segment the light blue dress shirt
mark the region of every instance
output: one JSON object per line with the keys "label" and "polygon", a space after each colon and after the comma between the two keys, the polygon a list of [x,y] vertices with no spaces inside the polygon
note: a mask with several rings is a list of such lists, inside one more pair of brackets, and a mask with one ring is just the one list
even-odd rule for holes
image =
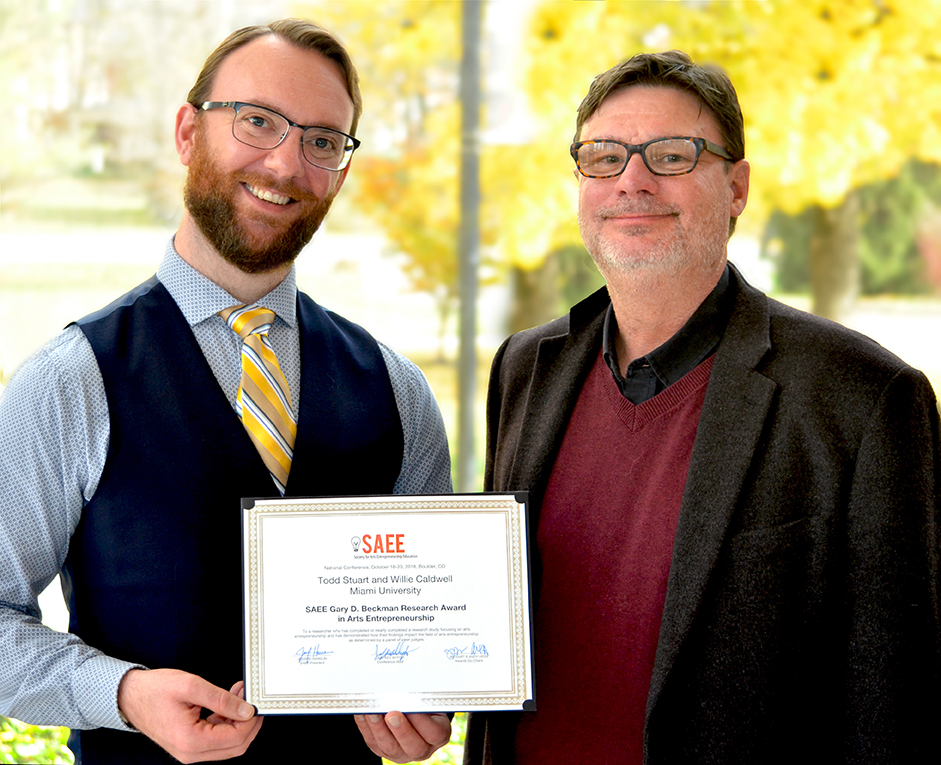
{"label": "light blue dress shirt", "polygon": [[[79,328],[71,325],[43,348],[16,373],[0,397],[0,714],[35,724],[60,725],[82,729],[101,727],[127,729],[117,710],[117,689],[123,675],[135,665],[102,654],[73,635],[43,626],[37,597],[61,571],[71,539],[85,505],[94,495],[107,458],[110,425],[105,389],[93,351]],[[379,343],[389,373],[404,433],[404,454],[395,494],[442,494],[451,492],[450,459],[443,421],[434,395],[420,370],[408,360]],[[234,406],[241,373],[241,339],[228,328],[217,312],[239,302],[183,261],[170,241],[157,275],[183,312],[214,374]],[[294,271],[258,303],[278,315],[269,336],[292,392],[295,411],[300,411],[300,344],[296,313],[296,283]]]}

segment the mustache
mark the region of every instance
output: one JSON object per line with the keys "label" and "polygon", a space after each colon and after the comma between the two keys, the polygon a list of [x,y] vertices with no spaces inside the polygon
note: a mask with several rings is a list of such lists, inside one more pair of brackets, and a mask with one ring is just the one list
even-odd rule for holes
{"label": "mustache", "polygon": [[678,215],[680,211],[678,208],[672,205],[656,203],[652,204],[648,203],[638,203],[633,201],[631,202],[625,202],[600,208],[596,212],[596,216],[603,219],[628,215]]}

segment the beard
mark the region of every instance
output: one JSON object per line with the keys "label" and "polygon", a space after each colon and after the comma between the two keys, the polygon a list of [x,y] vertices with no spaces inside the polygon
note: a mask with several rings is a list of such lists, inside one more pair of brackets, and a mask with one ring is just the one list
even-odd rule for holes
{"label": "beard", "polygon": [[[715,221],[698,227],[692,234],[679,224],[680,210],[667,204],[624,205],[599,209],[590,218],[578,210],[578,223],[583,242],[602,276],[645,270],[671,276],[679,274],[695,264],[712,270],[725,256],[728,237],[714,237],[709,233],[717,226],[728,228],[728,220],[722,223],[721,212],[717,210]],[[627,213],[674,216],[675,227],[651,240],[647,230],[620,232],[615,236],[607,235],[603,230],[604,221],[608,218]]]}
{"label": "beard", "polygon": [[321,200],[292,182],[280,184],[274,190],[295,200],[288,204],[302,204],[309,207],[308,213],[287,225],[257,213],[252,219],[269,227],[270,233],[268,237],[253,236],[241,222],[234,200],[243,183],[256,188],[273,188],[271,180],[251,174],[226,175],[215,163],[204,140],[197,140],[194,146],[184,189],[184,205],[202,233],[222,258],[245,273],[256,274],[268,272],[294,261],[319,228],[331,206],[335,193]]}

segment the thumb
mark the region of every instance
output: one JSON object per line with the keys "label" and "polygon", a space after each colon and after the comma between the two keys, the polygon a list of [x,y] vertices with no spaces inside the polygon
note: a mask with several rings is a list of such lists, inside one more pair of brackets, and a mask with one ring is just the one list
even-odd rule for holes
{"label": "thumb", "polygon": [[232,720],[245,721],[251,719],[255,714],[255,708],[242,699],[238,694],[245,695],[241,680],[233,688],[234,693],[215,686],[200,678],[196,678],[198,687],[194,691],[194,702],[216,714]]}

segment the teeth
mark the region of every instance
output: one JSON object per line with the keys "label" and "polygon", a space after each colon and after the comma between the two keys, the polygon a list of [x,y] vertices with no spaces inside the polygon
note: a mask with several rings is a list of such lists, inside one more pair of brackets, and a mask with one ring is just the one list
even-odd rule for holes
{"label": "teeth", "polygon": [[258,198],[268,202],[280,205],[285,205],[292,201],[290,197],[280,195],[270,191],[264,190],[258,190],[251,186],[246,184],[246,186],[251,193]]}

